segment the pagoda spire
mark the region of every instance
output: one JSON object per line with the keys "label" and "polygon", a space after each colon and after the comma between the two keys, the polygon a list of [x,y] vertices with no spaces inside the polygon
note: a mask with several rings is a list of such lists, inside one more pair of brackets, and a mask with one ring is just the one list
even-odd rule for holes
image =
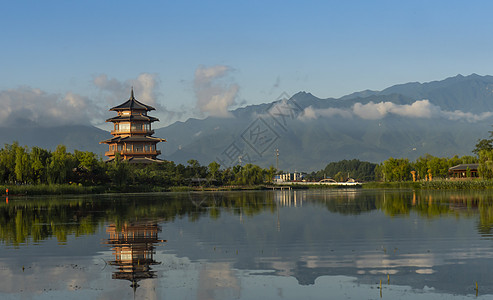
{"label": "pagoda spire", "polygon": [[130,100],[135,100],[134,96],[133,85],[131,88],[131,93]]}

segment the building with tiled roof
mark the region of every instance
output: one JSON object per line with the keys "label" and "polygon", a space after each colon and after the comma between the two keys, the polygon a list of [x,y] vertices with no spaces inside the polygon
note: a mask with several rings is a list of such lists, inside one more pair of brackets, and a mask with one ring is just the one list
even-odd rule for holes
{"label": "building with tiled roof", "polygon": [[161,152],[156,148],[156,144],[160,142],[166,142],[165,139],[153,137],[154,131],[151,127],[151,123],[159,121],[157,118],[147,115],[148,111],[155,110],[154,107],[144,104],[135,99],[132,87],[130,99],[123,103],[110,109],[117,112],[117,116],[106,120],[106,122],[112,122],[114,127],[111,133],[113,137],[107,140],[99,142],[104,143],[109,145],[109,149],[105,154],[109,161],[113,160],[119,152],[122,159],[132,162],[145,163],[162,161],[156,158]]}
{"label": "building with tiled roof", "polygon": [[449,168],[449,171],[450,177],[455,178],[474,178],[479,177],[479,171],[478,173],[479,164],[475,163],[473,164],[460,164]]}

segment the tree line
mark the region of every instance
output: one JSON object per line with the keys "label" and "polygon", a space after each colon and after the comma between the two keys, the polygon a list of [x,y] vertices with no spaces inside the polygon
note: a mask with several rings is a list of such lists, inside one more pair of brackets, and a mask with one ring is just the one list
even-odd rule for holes
{"label": "tree line", "polygon": [[478,164],[478,172],[480,177],[484,179],[493,179],[493,131],[489,131],[490,137],[486,139],[479,139],[472,151],[476,156],[470,156],[466,155],[461,157],[455,156],[451,158],[439,158],[428,154],[417,159],[413,163],[406,158],[390,158],[378,165],[375,169],[375,177],[377,180],[390,182],[395,181],[424,180],[433,180],[433,178],[447,178],[449,175],[448,169],[452,167],[461,164]]}
{"label": "tree line", "polygon": [[337,181],[340,182],[346,181],[349,177],[350,178],[360,181],[375,181],[375,170],[378,165],[377,164],[364,161],[361,161],[357,159],[351,160],[344,160],[337,162],[332,162],[328,164],[325,168],[317,172],[313,172],[306,177],[310,180],[317,181],[327,178],[332,178]]}
{"label": "tree line", "polygon": [[340,182],[345,181],[350,178],[360,181],[366,182],[377,181],[392,182],[418,180],[424,180],[443,179],[449,177],[449,168],[461,164],[466,164],[479,163],[479,173],[481,177],[488,179],[493,177],[493,147],[489,150],[485,149],[478,151],[479,156],[454,156],[450,158],[437,157],[427,154],[418,158],[414,161],[411,161],[407,158],[390,158],[379,164],[362,161],[355,159],[329,163],[325,168],[317,172],[313,172],[306,177],[310,180],[317,181],[326,178],[331,178]]}
{"label": "tree line", "polygon": [[[163,187],[201,185],[256,185],[271,181],[278,171],[272,166],[266,169],[252,164],[238,165],[224,169],[215,161],[204,167],[196,160],[189,160],[187,165],[167,161],[145,165],[130,163],[117,157],[113,162],[105,162],[93,152],[74,150],[72,154],[61,144],[53,151],[35,147],[29,148],[15,143],[5,145],[0,151],[0,184],[76,184],[86,186],[98,186],[102,185],[121,186],[138,185]],[[493,178],[493,138],[485,141],[479,140],[474,151],[478,156],[469,156],[442,158],[427,154],[413,161],[406,158],[390,158],[379,164],[354,159],[328,163],[324,169],[307,175],[308,181],[316,181],[326,178],[332,178],[340,182],[352,178],[362,182],[377,181],[393,182],[397,181],[426,180],[434,178],[447,178],[449,168],[459,164],[479,163],[479,175],[485,179]]]}
{"label": "tree line", "polygon": [[189,160],[187,165],[167,161],[145,165],[139,164],[132,164],[118,157],[110,162],[104,162],[99,156],[92,152],[75,150],[70,154],[64,145],[57,146],[55,150],[51,151],[37,147],[28,148],[15,142],[11,144],[6,144],[0,151],[0,184],[76,184],[88,186],[101,185],[125,186],[130,185],[150,185],[163,187],[197,185],[255,185],[271,181],[277,171],[272,167],[266,169],[250,164],[223,169],[217,162],[212,162],[207,166],[203,166],[196,160]]}
{"label": "tree line", "polygon": [[391,182],[400,181],[423,180],[432,180],[438,178],[443,179],[449,177],[449,168],[461,164],[466,164],[479,163],[479,158],[472,156],[466,156],[458,157],[457,155],[450,158],[441,158],[427,154],[420,157],[413,162],[406,158],[390,158],[378,165],[375,169],[375,178],[380,181]]}

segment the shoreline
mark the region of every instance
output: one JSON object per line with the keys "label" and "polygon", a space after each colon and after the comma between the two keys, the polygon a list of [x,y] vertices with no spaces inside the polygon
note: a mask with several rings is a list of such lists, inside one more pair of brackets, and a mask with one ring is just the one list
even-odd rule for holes
{"label": "shoreline", "polygon": [[[89,194],[102,194],[142,192],[174,192],[197,191],[251,191],[255,190],[314,189],[376,189],[412,189],[435,190],[476,190],[493,189],[493,180],[441,180],[417,182],[370,182],[354,184],[338,184],[322,185],[315,183],[305,183],[271,184],[249,185],[243,186],[239,185],[219,186],[174,186],[170,187],[150,186],[145,185],[137,186],[125,186],[119,187],[102,185],[98,186],[86,186],[65,184],[53,185],[0,185],[0,189],[3,197],[33,196],[36,195],[66,195]],[[6,193],[7,188],[9,192]]]}

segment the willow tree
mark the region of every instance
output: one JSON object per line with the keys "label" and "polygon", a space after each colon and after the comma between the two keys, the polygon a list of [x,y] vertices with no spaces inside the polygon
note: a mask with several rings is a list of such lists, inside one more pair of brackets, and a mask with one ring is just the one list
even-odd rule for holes
{"label": "willow tree", "polygon": [[485,179],[492,179],[493,177],[493,150],[482,150],[478,152],[479,160],[479,165],[478,170],[480,177],[481,177]]}

